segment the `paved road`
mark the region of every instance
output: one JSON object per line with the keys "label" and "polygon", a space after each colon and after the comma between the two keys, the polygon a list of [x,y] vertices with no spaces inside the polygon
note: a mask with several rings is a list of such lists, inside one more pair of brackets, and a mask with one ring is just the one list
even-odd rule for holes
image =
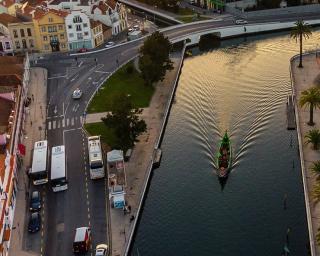
{"label": "paved road", "polygon": [[[49,185],[47,186],[45,211],[46,215],[45,232],[45,256],[62,255],[72,255],[72,244],[75,227],[90,225],[92,228],[94,244],[107,242],[106,207],[106,195],[105,180],[91,181],[89,177],[87,155],[86,138],[81,128],[86,105],[100,83],[121,65],[138,54],[138,49],[142,45],[143,39],[95,53],[78,55],[76,60],[74,56],[69,56],[65,54],[54,54],[38,61],[38,65],[48,68],[48,101],[47,124],[47,135],[50,147],[64,144],[66,148],[69,188],[66,192],[53,193]],[[207,29],[233,25],[235,20],[229,18],[225,20],[219,20],[173,28],[164,32],[170,39]],[[71,98],[72,91],[78,87],[84,92],[83,97],[77,101]],[[293,17],[284,17],[272,18],[272,21],[296,20],[298,16]],[[308,18],[320,18],[320,15],[313,15]],[[271,21],[264,18],[258,22]]]}

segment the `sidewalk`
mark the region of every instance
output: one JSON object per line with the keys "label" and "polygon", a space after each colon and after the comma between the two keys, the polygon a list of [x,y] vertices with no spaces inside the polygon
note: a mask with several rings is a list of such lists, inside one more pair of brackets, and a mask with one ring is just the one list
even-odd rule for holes
{"label": "sidewalk", "polygon": [[[316,236],[318,228],[320,227],[318,219],[320,218],[320,203],[315,204],[313,198],[313,190],[315,185],[317,181],[317,177],[310,169],[313,162],[320,160],[320,152],[312,149],[311,145],[307,145],[303,142],[305,141],[304,137],[307,132],[312,129],[320,129],[320,110],[315,108],[314,113],[314,118],[315,126],[308,126],[307,123],[309,120],[309,108],[302,108],[298,107],[298,111],[299,123],[297,123],[300,129],[300,134],[297,135],[301,138],[302,145],[300,144],[299,146],[302,150],[304,159],[300,161],[304,160],[303,165],[302,171],[306,178],[306,183],[308,194],[309,199],[306,203],[306,207],[310,207],[311,216],[312,217],[308,219],[311,220],[313,232],[314,241],[310,240],[315,244],[316,250],[316,255],[320,255],[320,249],[316,242]],[[293,79],[294,86],[296,94],[296,103],[298,103],[301,95],[301,92],[313,86],[314,80],[320,73],[320,66],[317,61],[314,53],[309,55],[303,56],[303,68],[298,68],[299,58],[294,59],[291,64]]]}
{"label": "sidewalk", "polygon": [[29,183],[25,170],[32,165],[32,151],[34,142],[45,138],[46,113],[47,71],[41,68],[32,68],[30,71],[30,82],[27,96],[33,99],[26,114],[24,125],[25,135],[22,143],[26,146],[26,154],[23,159],[23,166],[19,173],[17,197],[13,227],[14,227],[11,238],[9,255],[14,256],[29,256],[40,255],[40,247],[38,251],[28,250],[26,249],[27,221],[26,214],[28,210],[28,204]]}

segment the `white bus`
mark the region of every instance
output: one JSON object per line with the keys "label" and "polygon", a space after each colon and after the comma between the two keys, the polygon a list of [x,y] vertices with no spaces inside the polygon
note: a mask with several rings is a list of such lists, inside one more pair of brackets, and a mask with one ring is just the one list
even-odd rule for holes
{"label": "white bus", "polygon": [[65,150],[65,146],[64,145],[60,146],[52,147],[51,168],[51,185],[54,192],[63,191],[67,189],[68,187],[67,180],[66,163]]}
{"label": "white bus", "polygon": [[103,178],[105,176],[105,172],[104,167],[102,150],[101,149],[100,136],[90,136],[92,137],[88,137],[88,148],[89,158],[90,174],[90,178],[93,179]]}
{"label": "white bus", "polygon": [[44,141],[39,141],[35,142],[34,147],[33,158],[31,171],[30,169],[29,173],[30,177],[33,181],[34,186],[35,185],[39,185],[44,184],[48,182],[47,158],[48,150],[48,143],[45,139]]}

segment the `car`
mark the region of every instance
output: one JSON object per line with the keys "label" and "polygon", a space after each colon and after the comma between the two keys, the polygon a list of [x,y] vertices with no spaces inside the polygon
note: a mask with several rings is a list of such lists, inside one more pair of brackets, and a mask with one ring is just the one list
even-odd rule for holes
{"label": "car", "polygon": [[31,212],[39,211],[41,208],[41,196],[39,191],[33,191],[30,199],[30,208],[29,208]]}
{"label": "car", "polygon": [[96,246],[95,255],[96,256],[107,256],[108,254],[108,245],[104,244],[99,244]]}
{"label": "car", "polygon": [[236,20],[235,23],[239,25],[241,24],[245,24],[249,23],[245,20]]}
{"label": "car", "polygon": [[39,231],[41,226],[41,217],[39,212],[35,212],[31,214],[28,225],[28,230],[30,233],[34,233]]}
{"label": "car", "polygon": [[135,30],[132,28],[128,28],[128,32],[131,32]]}
{"label": "car", "polygon": [[140,28],[140,26],[139,25],[135,25],[132,27],[136,30],[139,30]]}
{"label": "car", "polygon": [[80,48],[78,51],[78,53],[83,53],[88,51],[88,49],[86,48]]}
{"label": "car", "polygon": [[91,245],[91,239],[92,241],[91,234],[91,229],[88,227],[80,227],[76,229],[75,234],[73,245],[73,252],[76,253],[87,253]]}
{"label": "car", "polygon": [[72,98],[75,99],[80,99],[83,93],[82,92],[78,87],[77,89],[73,91]]}
{"label": "car", "polygon": [[115,45],[115,43],[111,41],[107,42],[108,43],[104,46],[107,48],[111,47]]}

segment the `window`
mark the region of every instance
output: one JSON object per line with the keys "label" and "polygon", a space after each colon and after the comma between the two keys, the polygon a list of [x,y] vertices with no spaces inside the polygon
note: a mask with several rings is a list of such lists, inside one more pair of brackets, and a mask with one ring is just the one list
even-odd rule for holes
{"label": "window", "polygon": [[76,31],[81,31],[82,30],[81,25],[76,25]]}
{"label": "window", "polygon": [[21,37],[25,37],[24,29],[20,29],[20,31]]}
{"label": "window", "polygon": [[34,46],[34,44],[33,39],[29,39],[29,44],[32,49]]}
{"label": "window", "polygon": [[84,22],[83,27],[87,28],[85,27],[88,27],[88,25],[89,24],[85,23]]}
{"label": "window", "polygon": [[60,34],[60,39],[64,39],[64,34]]}
{"label": "window", "polygon": [[69,33],[69,37],[71,38],[75,36],[74,35],[73,33]]}
{"label": "window", "polygon": [[27,32],[28,36],[32,37],[30,36],[32,36],[31,29],[29,28],[27,28]]}
{"label": "window", "polygon": [[5,42],[5,48],[8,49],[6,50],[11,49],[10,44],[9,42]]}
{"label": "window", "polygon": [[58,28],[59,30],[63,30],[63,25],[59,25]]}
{"label": "window", "polygon": [[46,27],[44,26],[41,27],[41,32],[46,32]]}
{"label": "window", "polygon": [[18,37],[17,30],[13,30],[14,38],[17,38]]}
{"label": "window", "polygon": [[20,42],[19,41],[15,41],[16,48],[19,49],[20,49]]}
{"label": "window", "polygon": [[48,27],[48,31],[49,33],[53,32],[57,32],[57,27],[55,26],[50,26]]}
{"label": "window", "polygon": [[26,49],[27,48],[27,44],[25,39],[22,39],[22,43],[23,49]]}
{"label": "window", "polygon": [[53,22],[53,18],[49,18],[48,20],[49,22]]}
{"label": "window", "polygon": [[72,25],[68,25],[68,29],[72,29]]}
{"label": "window", "polygon": [[49,50],[49,45],[45,44],[47,45],[44,45],[44,49],[47,50]]}
{"label": "window", "polygon": [[43,36],[43,41],[47,41],[48,40],[47,36]]}
{"label": "window", "polygon": [[79,40],[83,39],[83,37],[82,33],[77,33],[77,39]]}
{"label": "window", "polygon": [[73,18],[73,22],[76,23],[82,23],[82,20],[80,16],[76,16]]}
{"label": "window", "polygon": [[87,36],[88,36],[89,33],[88,32],[84,32],[84,35]]}

